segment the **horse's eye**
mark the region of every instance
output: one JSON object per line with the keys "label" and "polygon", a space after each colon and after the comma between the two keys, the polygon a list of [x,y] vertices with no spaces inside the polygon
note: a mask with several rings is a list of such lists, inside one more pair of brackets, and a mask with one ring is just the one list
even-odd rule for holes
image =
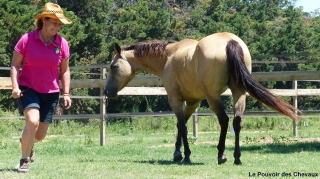
{"label": "horse's eye", "polygon": [[112,69],[116,69],[117,66],[115,65],[111,65],[110,68]]}

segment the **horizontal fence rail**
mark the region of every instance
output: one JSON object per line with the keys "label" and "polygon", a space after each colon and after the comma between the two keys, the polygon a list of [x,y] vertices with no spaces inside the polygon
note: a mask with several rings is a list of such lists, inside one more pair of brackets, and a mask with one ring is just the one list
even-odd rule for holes
{"label": "horizontal fence rail", "polygon": [[[284,72],[253,72],[252,74],[256,80],[261,82],[264,81],[292,81],[296,80],[300,81],[307,80],[320,80],[320,71],[288,71]],[[151,87],[158,86],[162,86],[162,82],[161,78],[156,76],[150,75],[136,75],[133,80],[128,83],[127,87],[144,87],[148,86]],[[106,82],[105,79],[83,79],[81,80],[71,80],[70,87],[73,88],[104,88]],[[11,78],[9,77],[0,77],[0,89],[12,89]]]}
{"label": "horizontal fence rail", "polygon": [[[134,113],[107,113],[105,116],[109,118],[127,118],[146,117],[161,117],[170,116],[174,116],[176,115],[172,112],[138,112]],[[81,114],[77,115],[54,115],[53,118],[55,120],[76,119],[97,119],[101,118],[101,114]],[[252,117],[281,117],[283,118],[284,116],[274,111],[248,111],[243,113],[243,116]],[[320,110],[302,110],[303,115],[300,117],[304,118],[317,117],[319,116],[313,116],[309,114],[316,114],[320,112]],[[201,116],[216,116],[215,113],[209,111],[207,112],[194,112],[193,116],[194,115]],[[24,119],[24,116],[9,116],[5,117],[0,117],[0,120],[19,119]],[[229,117],[233,117],[233,112],[226,112]]]}
{"label": "horizontal fence rail", "polygon": [[[100,88],[100,96],[71,96],[71,98],[78,99],[86,98],[87,99],[100,99],[100,114],[67,115],[55,115],[52,119],[77,119],[100,118],[100,144],[105,145],[105,126],[106,118],[132,117],[151,116],[168,116],[175,115],[171,112],[165,113],[136,113],[106,114],[105,105],[106,98],[103,94],[103,90],[106,82],[106,69],[104,68],[110,65],[95,65],[93,66],[84,66],[70,67],[70,69],[100,68],[101,74],[94,74],[99,76],[103,79],[93,79],[71,80],[70,87],[73,88]],[[320,96],[320,89],[297,89],[297,81],[320,81],[320,71],[282,71],[280,72],[253,72],[252,74],[256,80],[261,82],[266,81],[293,81],[293,89],[270,89],[271,92],[278,96],[288,96],[293,97],[294,101],[293,105],[297,107],[297,96]],[[127,86],[118,93],[120,95],[167,95],[167,94],[163,86],[161,78],[153,75],[136,75],[133,80],[129,82]],[[244,116],[269,117],[282,117],[284,116],[274,112],[245,112]],[[197,137],[197,116],[214,116],[215,114],[211,112],[195,112],[193,115],[193,126],[194,124],[193,132],[194,136]],[[9,77],[0,77],[0,89],[12,89],[11,78]],[[7,117],[0,117],[0,119],[20,119],[25,118],[22,116],[11,116]],[[295,137],[297,135],[297,128],[296,121],[294,121],[293,132]],[[232,95],[230,90],[228,89],[221,95],[228,96]],[[11,67],[0,67],[0,70],[7,70]],[[303,114],[302,118],[305,117],[315,117]],[[232,117],[233,113],[226,113]],[[319,111],[312,111],[315,113],[319,113]],[[60,86],[61,88],[61,81]]]}

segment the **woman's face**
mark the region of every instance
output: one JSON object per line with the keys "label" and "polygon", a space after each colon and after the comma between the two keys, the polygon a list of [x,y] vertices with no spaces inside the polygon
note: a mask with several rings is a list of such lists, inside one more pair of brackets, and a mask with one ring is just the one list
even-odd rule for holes
{"label": "woman's face", "polygon": [[61,20],[60,22],[58,19],[49,18],[51,19],[46,19],[44,18],[43,22],[44,22],[43,26],[48,34],[48,35],[53,36],[57,34],[60,30],[62,26]]}

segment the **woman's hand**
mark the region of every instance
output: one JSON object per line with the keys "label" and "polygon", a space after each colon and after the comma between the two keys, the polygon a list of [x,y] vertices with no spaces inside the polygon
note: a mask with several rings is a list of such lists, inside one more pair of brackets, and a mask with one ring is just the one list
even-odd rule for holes
{"label": "woman's hand", "polygon": [[66,95],[65,93],[63,96],[64,101],[64,105],[65,109],[69,109],[71,106],[72,101],[69,94]]}
{"label": "woman's hand", "polygon": [[12,90],[12,94],[13,98],[19,98],[24,95],[22,94],[20,89],[18,88],[13,88]]}

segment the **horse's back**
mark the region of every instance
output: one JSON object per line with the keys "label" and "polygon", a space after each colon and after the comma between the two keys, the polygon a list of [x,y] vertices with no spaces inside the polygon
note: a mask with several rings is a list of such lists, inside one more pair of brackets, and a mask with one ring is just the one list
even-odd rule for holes
{"label": "horse's back", "polygon": [[210,59],[226,61],[226,47],[228,43],[230,40],[234,40],[238,42],[242,48],[245,57],[248,62],[251,63],[251,59],[250,54],[248,48],[244,42],[239,37],[234,34],[226,32],[220,32],[222,33],[217,33],[207,36],[203,38],[198,42],[197,49],[200,52],[207,58],[203,58],[205,59]]}

